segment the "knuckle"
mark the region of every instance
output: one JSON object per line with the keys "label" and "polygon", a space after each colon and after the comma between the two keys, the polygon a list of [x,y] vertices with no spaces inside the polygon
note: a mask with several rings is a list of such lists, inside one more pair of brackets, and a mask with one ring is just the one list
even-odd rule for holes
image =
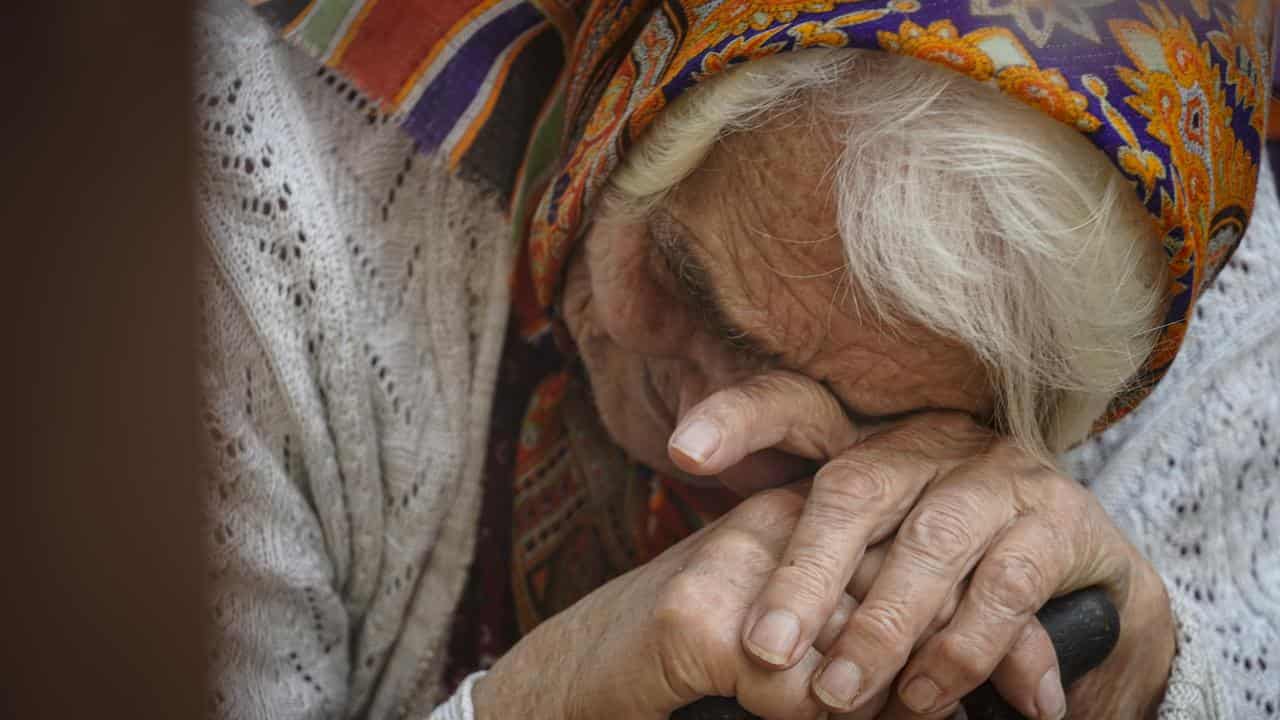
{"label": "knuckle", "polygon": [[723,431],[739,428],[747,418],[759,417],[762,412],[762,407],[777,401],[763,384],[753,378],[717,390],[694,407],[690,415],[695,413],[718,427]]}
{"label": "knuckle", "polygon": [[732,512],[733,516],[752,527],[772,526],[778,523],[796,522],[804,511],[805,499],[799,493],[783,488],[773,488],[755,494],[740,503]]}
{"label": "knuckle", "polygon": [[878,507],[884,505],[889,497],[893,479],[888,469],[879,464],[851,457],[844,457],[833,460],[822,467],[815,476],[814,487],[822,487],[824,493],[831,496],[835,504],[850,508]]}
{"label": "knuckle", "polygon": [[1067,517],[1083,519],[1090,517],[1098,498],[1073,479],[1056,473],[1049,481],[1042,484],[1046,489],[1047,501],[1045,505],[1056,513]]}
{"label": "knuckle", "polygon": [[798,378],[783,372],[776,372],[756,375],[725,390],[726,395],[733,398],[739,404],[751,405],[774,402],[782,398],[794,398],[797,393],[805,391],[803,385]]}
{"label": "knuckle", "polygon": [[866,510],[851,502],[839,494],[831,494],[825,489],[811,491],[808,501],[803,511],[803,515],[811,526],[819,527],[827,535],[835,534],[844,537],[854,528],[865,515]]}
{"label": "knuckle", "polygon": [[991,431],[977,424],[968,414],[955,412],[933,412],[919,415],[905,423],[901,429],[903,439],[913,446],[932,454],[941,449],[961,447],[968,447],[976,443],[987,443],[991,437]]}
{"label": "knuckle", "polygon": [[911,621],[908,617],[906,609],[896,604],[878,603],[873,605],[866,605],[855,612],[854,622],[856,626],[852,636],[872,645],[875,649],[896,658],[904,658],[914,645]]}
{"label": "knuckle", "polygon": [[810,555],[798,557],[785,566],[779,568],[775,577],[776,583],[784,589],[784,593],[794,604],[809,607],[815,606],[826,607],[837,599],[838,578],[833,575],[834,564],[820,560],[817,556]]}
{"label": "knuckle", "polygon": [[765,395],[758,383],[749,382],[730,386],[721,390],[713,395],[713,402],[705,405],[710,409],[723,413],[740,410],[758,403],[765,399]]}
{"label": "knuckle", "polygon": [[971,416],[965,413],[951,412],[933,413],[928,416],[928,423],[937,433],[947,436],[970,438],[979,435],[986,436],[988,431],[977,424]]}
{"label": "knuckle", "polygon": [[857,606],[854,600],[846,594],[842,594],[837,599],[836,604],[819,631],[814,647],[821,652],[825,653],[829,647],[833,644],[848,623]]}
{"label": "knuckle", "polygon": [[1010,438],[1002,437],[992,442],[985,454],[987,460],[994,464],[998,464],[1003,467],[1042,467],[1040,463],[1031,455]]}
{"label": "knuckle", "polygon": [[926,419],[922,417],[910,419],[904,424],[893,430],[895,444],[907,450],[927,456],[933,455],[929,451],[940,443],[933,427],[927,423]]}
{"label": "knuckle", "polygon": [[942,667],[946,667],[951,676],[955,678],[958,684],[968,688],[976,687],[986,681],[997,664],[999,660],[992,651],[989,643],[981,639],[956,633],[949,633],[939,638],[936,648],[937,657]]}
{"label": "knuckle", "polygon": [[665,633],[672,634],[679,634],[697,616],[691,609],[703,602],[704,594],[702,583],[694,576],[687,573],[678,573],[665,584],[659,593],[654,605],[654,618],[656,627]]}
{"label": "knuckle", "polygon": [[927,628],[926,634],[931,636],[939,632],[948,625],[958,609],[965,585],[961,584],[955,587],[949,592],[942,606]]}
{"label": "knuckle", "polygon": [[899,536],[901,543],[931,570],[940,572],[964,559],[975,545],[977,538],[967,519],[971,514],[965,503],[952,499],[940,498],[929,501],[901,530]]}
{"label": "knuckle", "polygon": [[756,536],[749,532],[727,527],[718,529],[699,550],[699,560],[708,561],[715,567],[731,568],[737,572],[769,572],[777,562],[770,549]]}
{"label": "knuckle", "polygon": [[765,373],[755,376],[756,385],[766,392],[773,395],[790,395],[808,391],[817,386],[814,382],[801,375],[786,371],[775,371]]}
{"label": "knuckle", "polygon": [[949,622],[951,618],[955,615],[967,586],[966,584],[961,583],[952,588],[947,597],[940,611],[940,616],[943,616]]}
{"label": "knuckle", "polygon": [[922,636],[923,640],[935,636],[945,628],[950,622],[941,612],[929,622]]}
{"label": "knuckle", "polygon": [[1026,552],[1016,550],[1006,552],[990,559],[979,576],[975,580],[975,585],[989,609],[1004,617],[1015,617],[1032,614],[1037,610],[1046,585],[1046,580],[1043,572],[1033,556]]}
{"label": "knuckle", "polygon": [[1017,637],[1010,649],[1010,655],[1032,651],[1041,639],[1048,641],[1047,635],[1042,635],[1044,631],[1037,620],[1031,620],[1026,623],[1018,633]]}
{"label": "knuckle", "polygon": [[783,488],[772,488],[755,494],[749,499],[758,503],[764,508],[774,512],[798,516],[805,507],[805,498],[797,492]]}
{"label": "knuckle", "polygon": [[667,644],[685,644],[710,650],[716,648],[723,642],[722,633],[718,633],[718,610],[726,605],[723,593],[716,587],[717,583],[708,582],[707,578],[689,573],[678,573],[667,582],[659,593],[653,608],[653,621],[659,637]]}

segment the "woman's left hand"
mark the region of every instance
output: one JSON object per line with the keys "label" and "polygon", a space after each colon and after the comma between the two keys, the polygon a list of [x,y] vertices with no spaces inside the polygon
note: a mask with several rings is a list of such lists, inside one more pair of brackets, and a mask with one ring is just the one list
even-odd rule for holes
{"label": "woman's left hand", "polygon": [[[815,477],[804,511],[781,562],[745,619],[742,643],[764,665],[787,669],[804,655],[850,585],[860,602],[814,679],[814,696],[829,709],[858,718],[946,718],[961,698],[990,678],[1006,701],[1030,718],[1062,718],[1066,708],[1053,647],[1034,615],[1051,598],[1092,586],[1103,586],[1121,613],[1121,639],[1105,664],[1074,687],[1070,697],[1073,718],[1152,717],[1164,693],[1174,651],[1173,625],[1166,588],[1155,570],[1113,524],[1095,497],[1077,482],[1047,467],[962,414],[934,412],[907,417],[870,433],[853,431],[838,403],[810,379],[776,371],[712,395],[682,417],[672,443],[672,459],[693,474],[715,475],[753,452],[772,447],[827,461]],[[889,537],[888,551],[864,557],[866,548]],[[834,438],[859,438],[848,449],[830,448]],[[709,438],[716,440],[688,448],[682,437]]]}

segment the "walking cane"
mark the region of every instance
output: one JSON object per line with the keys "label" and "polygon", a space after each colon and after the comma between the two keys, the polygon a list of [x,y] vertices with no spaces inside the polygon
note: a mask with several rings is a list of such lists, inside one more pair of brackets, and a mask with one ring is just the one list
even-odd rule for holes
{"label": "walking cane", "polygon": [[[1036,615],[1050,637],[1058,658],[1062,680],[1066,688],[1103,662],[1117,643],[1120,629],[1120,620],[1116,608],[1100,588],[1090,588],[1050,601]],[[1005,702],[988,681],[961,701],[967,720],[1023,720],[1023,716]],[[708,697],[678,710],[670,716],[670,720],[759,720],[736,703],[733,698]]]}

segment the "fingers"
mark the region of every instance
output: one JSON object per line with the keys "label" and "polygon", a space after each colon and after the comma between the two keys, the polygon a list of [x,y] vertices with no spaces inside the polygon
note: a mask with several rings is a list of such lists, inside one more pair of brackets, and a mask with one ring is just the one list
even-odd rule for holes
{"label": "fingers", "polygon": [[[787,674],[815,662],[814,643],[829,656],[814,677],[813,694],[827,710],[871,717],[882,703],[886,717],[945,717],[961,698],[990,676],[1011,703],[1031,717],[1058,718],[1061,692],[1052,646],[1032,616],[1051,595],[1102,581],[1117,583],[1117,564],[1099,560],[1110,539],[1092,509],[1074,501],[1066,513],[1052,514],[1055,497],[1017,455],[985,453],[991,436],[954,416],[917,416],[870,437],[849,423],[838,403],[819,384],[779,371],[714,395],[686,414],[670,446],[673,461],[692,474],[716,474],[764,448],[775,448],[812,458],[838,457],[816,475],[800,514],[782,523],[794,527],[781,558],[745,619],[739,647],[766,666]],[[862,563],[864,549],[899,528],[889,551]],[[860,606],[844,596],[845,588],[864,599]],[[744,669],[734,677],[746,678],[765,668]],[[846,615],[850,619],[842,633],[835,630]],[[961,579],[975,571],[967,589]],[[1072,511],[1084,519],[1072,524]]]}
{"label": "fingers", "polygon": [[[1059,718],[1066,715],[1053,647],[1047,634],[1037,621],[1032,620],[1021,630],[1020,638],[997,668],[990,679],[1000,696],[1018,711],[1020,717],[1037,719],[1048,717]],[[896,692],[890,699],[879,720],[923,720],[935,718],[950,718],[963,699],[920,712],[914,710],[902,699],[908,685],[900,681]],[[1036,708],[1055,707],[1048,716]],[[1025,687],[1027,678],[1033,678],[1030,692]]]}
{"label": "fingers", "polygon": [[[829,654],[829,662],[815,680],[814,692],[824,705],[839,713],[863,706],[867,698],[890,685],[953,592],[1002,530],[1013,520],[1017,512],[1007,491],[1007,485],[991,478],[979,467],[970,466],[954,472],[924,495],[903,522],[873,586]],[[942,693],[950,687],[923,684],[915,688],[912,700],[919,700],[917,710],[936,710],[959,699]]]}
{"label": "fingers", "polygon": [[733,694],[741,706],[754,715],[767,718],[819,718],[825,716],[825,712],[808,691],[808,680],[821,663],[822,657],[817,651],[810,649],[792,669],[780,672],[762,668],[744,656],[740,672],[740,681]]}
{"label": "fingers", "polygon": [[884,712],[889,708],[892,697],[890,689],[886,688],[874,697],[862,707],[853,712],[834,715],[829,715],[830,720],[885,720]]}
{"label": "fingers", "polygon": [[868,460],[865,450],[857,459],[842,458],[828,464],[816,475],[805,510],[780,564],[747,617],[743,646],[764,664],[776,668],[789,667],[811,645],[819,627],[830,614],[836,599],[849,583],[868,543],[902,517],[913,499],[933,476],[933,469],[905,456],[884,457],[880,460]]}
{"label": "fingers", "polygon": [[[737,619],[745,605],[746,595],[742,589],[734,587],[728,569],[714,570],[704,569],[680,574],[667,583],[655,605],[653,634],[659,641],[657,676],[664,679],[667,686],[659,696],[672,698],[668,713],[699,698],[709,695],[736,697],[739,703],[756,715],[813,720],[823,712],[809,691],[809,680],[822,658],[813,649],[790,670],[770,671],[760,667],[743,653],[737,639]],[[726,561],[732,557],[732,551],[722,547]],[[747,550],[749,543],[740,543]]]}
{"label": "fingers", "polygon": [[838,638],[857,606],[857,601],[847,593],[841,595],[835,609],[815,639],[813,646],[818,652],[825,654]]}
{"label": "fingers", "polygon": [[847,592],[853,597],[859,601],[867,595],[874,583],[888,555],[891,541],[884,541],[868,548],[861,561],[857,566],[850,582],[847,587]]}
{"label": "fingers", "polygon": [[813,480],[802,514],[779,565],[746,619],[743,646],[767,667],[788,668],[808,648],[842,592],[849,584],[867,546],[889,534],[909,511],[922,490],[937,477],[944,474],[987,439],[985,435],[974,428],[964,442],[940,441],[939,428],[952,435],[952,424],[922,417],[885,431],[853,447],[822,468]]}
{"label": "fingers", "polygon": [[880,715],[876,716],[877,720],[952,720],[960,706],[957,704],[927,713],[917,713],[906,707],[896,695],[891,695]]}
{"label": "fingers", "polygon": [[[843,589],[849,584],[852,574],[873,534],[899,515],[931,475],[912,468],[838,460],[824,467],[815,479],[804,513],[781,563],[746,619],[743,646],[765,665],[777,668],[789,667],[809,647]],[[838,508],[830,490],[826,492],[828,499],[815,505],[812,496],[823,493],[817,488],[840,483],[842,503]],[[903,482],[893,482],[895,477],[902,477]],[[833,481],[833,473],[842,476]],[[832,534],[823,536],[824,528]]]}
{"label": "fingers", "polygon": [[1025,716],[1042,720],[1058,720],[1066,715],[1066,701],[1055,650],[1049,636],[1039,622],[1033,620],[1027,624],[1007,656],[998,664],[990,679],[1001,696]]}
{"label": "fingers", "polygon": [[948,625],[924,644],[901,675],[899,697],[905,706],[921,714],[954,703],[987,680],[1000,665],[998,688],[1004,698],[1028,717],[1056,720],[1066,711],[1053,646],[1033,615],[1051,597],[1071,568],[1073,539],[1042,515],[1035,515],[1012,526],[989,550],[975,571],[959,607]]}
{"label": "fingers", "polygon": [[[824,712],[809,692],[809,681],[822,659],[817,650],[810,650],[790,670],[779,672],[762,668],[743,652],[739,637],[742,616],[775,565],[803,505],[803,495],[792,489],[780,489],[754,495],[708,528],[662,590],[655,609],[663,676],[671,687],[667,694],[683,703],[707,694],[735,696],[742,706],[762,717],[816,718]],[[820,635],[819,647],[837,636],[857,603],[845,594]]]}
{"label": "fingers", "polygon": [[[763,668],[744,655],[739,670],[739,679],[735,692],[740,705],[759,717],[810,717],[809,712],[821,717],[826,712],[814,699],[809,689],[811,678],[822,662],[822,653],[840,633],[856,606],[856,600],[844,593],[837,605],[837,609],[819,634],[814,646],[790,669],[780,672]],[[875,714],[866,714],[865,720],[873,719]],[[881,701],[888,701],[887,692]]]}
{"label": "fingers", "polygon": [[678,468],[695,475],[712,475],[720,473],[756,451],[774,448],[813,460],[826,460],[858,440],[860,435],[835,397],[816,381],[790,371],[770,371],[712,394],[684,414],[669,444],[669,455]]}

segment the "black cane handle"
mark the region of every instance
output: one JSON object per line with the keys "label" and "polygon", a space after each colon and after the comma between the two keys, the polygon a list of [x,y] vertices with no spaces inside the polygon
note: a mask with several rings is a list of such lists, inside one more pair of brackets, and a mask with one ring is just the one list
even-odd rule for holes
{"label": "black cane handle", "polygon": [[[1049,601],[1037,615],[1051,640],[1057,655],[1064,687],[1068,688],[1091,670],[1103,663],[1119,639],[1120,619],[1115,606],[1100,588],[1090,588]],[[1003,700],[990,683],[986,683],[961,700],[968,720],[1023,720],[1023,716]],[[670,720],[755,720],[755,716],[742,709],[733,698],[708,697],[678,710],[670,716]]]}

